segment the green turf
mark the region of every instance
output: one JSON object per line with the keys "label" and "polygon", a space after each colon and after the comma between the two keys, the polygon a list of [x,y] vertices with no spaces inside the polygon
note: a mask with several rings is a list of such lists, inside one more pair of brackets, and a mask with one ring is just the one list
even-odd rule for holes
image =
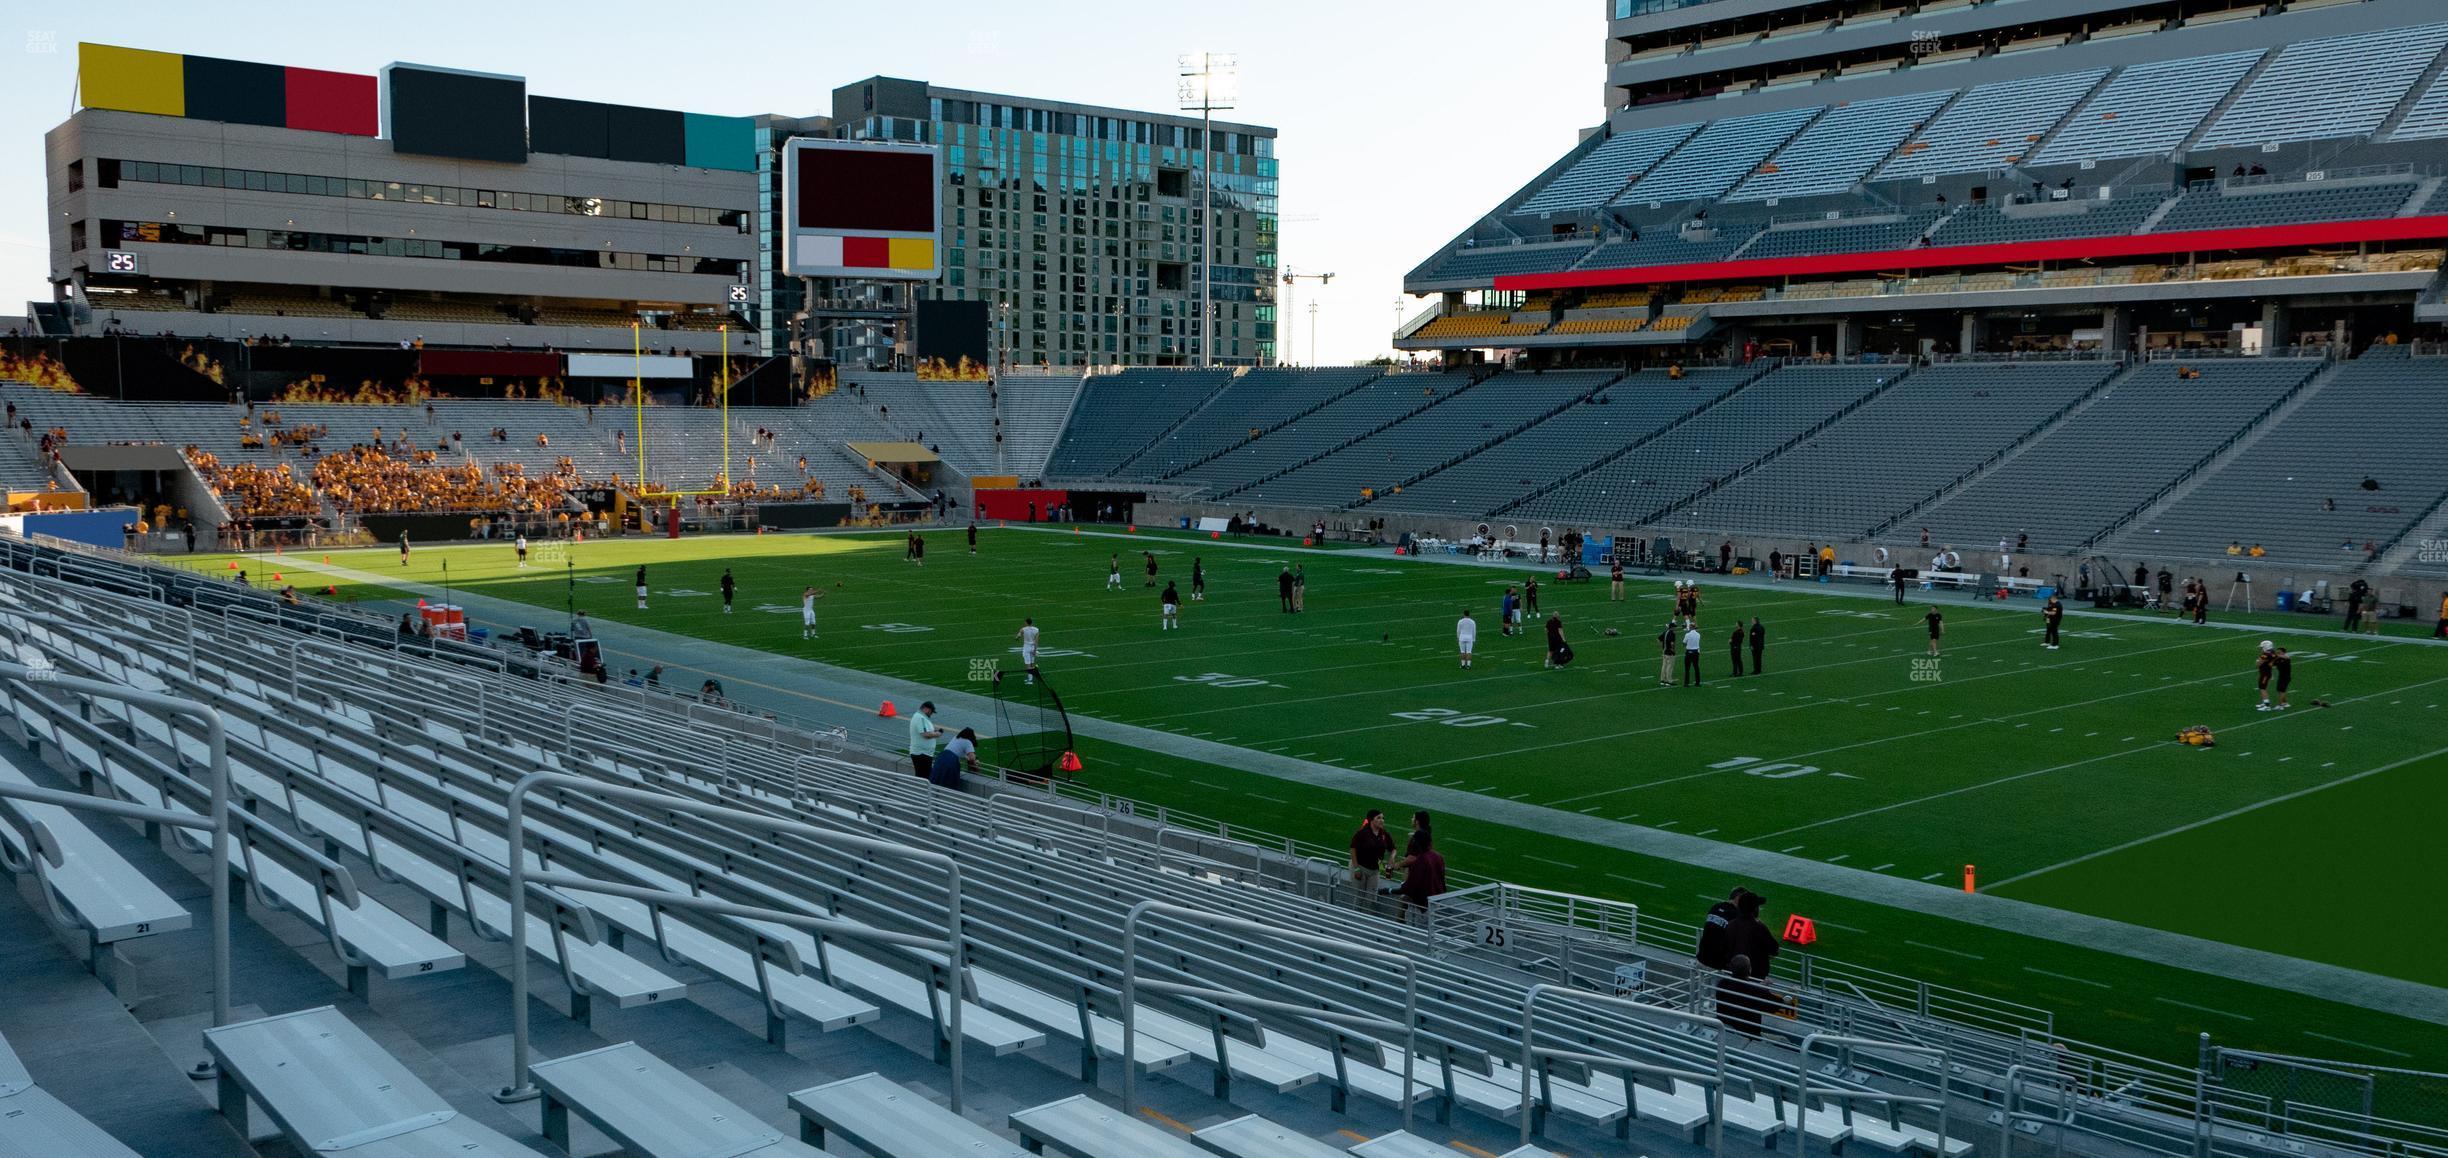
{"label": "green turf", "polygon": [[[981,659],[1014,664],[1012,634],[1025,614],[1044,627],[1045,665],[1071,712],[1949,886],[1968,862],[2001,895],[2438,985],[2448,983],[2448,957],[2400,886],[2442,879],[2443,857],[2425,831],[2448,801],[2441,704],[2448,701],[2448,650],[2361,636],[2283,637],[2299,653],[2291,712],[2254,712],[2253,635],[2141,617],[2069,617],[2064,650],[2041,650],[2035,606],[1942,603],[1948,634],[1933,667],[1919,613],[1806,585],[1705,587],[1706,687],[1658,687],[1656,636],[1670,607],[1663,582],[1636,580],[1621,603],[1600,584],[1543,583],[1542,609],[1563,614],[1580,659],[1566,671],[1543,670],[1539,642],[1497,635],[1495,606],[1503,585],[1532,575],[1399,559],[1384,551],[1295,554],[1154,532],[1135,538],[990,529],[973,559],[955,530],[931,534],[924,568],[903,561],[900,535],[629,540],[584,545],[518,573],[505,546],[419,549],[403,569],[394,551],[332,552],[333,562],[378,575],[453,583],[554,609],[572,597],[593,615],[958,688]],[[2194,1032],[2294,1053],[2440,1057],[2433,1027],[2084,949],[1778,886],[1774,908],[1820,918],[1828,956],[2055,1010],[2061,1032],[2159,1056],[2189,1058]],[[1719,874],[1447,815],[1438,828],[1457,869],[1629,901],[1686,922],[1731,883]],[[1083,741],[1089,783],[1262,830],[1338,844],[1357,809],[1408,802],[1360,799],[1149,752]],[[1210,598],[1184,607],[1182,631],[1159,632],[1156,592],[1143,586],[1142,548],[1186,591],[1191,556],[1205,558]],[[1769,627],[1768,675],[1729,679],[1726,634],[1755,614]],[[1279,612],[1274,578],[1285,561],[1307,565],[1308,611]],[[1452,621],[1466,605],[1482,624],[1476,670],[1457,670]],[[823,587],[821,639],[797,638],[798,590]],[[740,614],[724,617],[713,592],[726,565],[741,581]],[[2173,732],[2196,722],[2219,731],[2216,750],[2174,745]],[[634,611],[629,574],[649,565],[654,607]],[[1121,554],[1125,589],[1104,591],[1108,555]],[[2412,925],[2412,936],[2344,935]],[[779,704],[815,716],[833,705]]]}

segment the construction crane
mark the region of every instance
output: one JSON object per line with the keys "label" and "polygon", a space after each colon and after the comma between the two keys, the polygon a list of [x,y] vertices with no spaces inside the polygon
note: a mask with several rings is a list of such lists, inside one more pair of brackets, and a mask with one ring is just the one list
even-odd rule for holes
{"label": "construction crane", "polygon": [[[1294,299],[1297,282],[1305,280],[1316,282],[1322,287],[1330,283],[1336,274],[1332,272],[1318,273],[1303,272],[1287,266],[1280,276],[1284,289],[1283,309],[1279,313],[1279,330],[1282,336],[1278,346],[1278,363],[1289,361],[1282,354],[1290,349],[1290,321],[1294,312]],[[1314,302],[1311,308],[1311,335],[1312,365],[1314,362],[1316,306]]]}

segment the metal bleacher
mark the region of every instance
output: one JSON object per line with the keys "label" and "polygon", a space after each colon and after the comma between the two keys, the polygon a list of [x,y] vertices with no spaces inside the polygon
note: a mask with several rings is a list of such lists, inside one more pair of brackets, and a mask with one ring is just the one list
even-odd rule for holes
{"label": "metal bleacher", "polygon": [[1445,394],[1433,405],[1295,469],[1225,492],[1236,501],[1338,507],[1360,503],[1368,491],[1383,493],[1459,459],[1584,398],[1617,377],[1617,371],[1511,372],[1494,376],[1469,389]]}
{"label": "metal bleacher", "polygon": [[2416,179],[2410,175],[2400,179],[2367,184],[2240,185],[2190,190],[2154,225],[2154,232],[2251,227],[2316,222],[2373,219],[2393,216],[2416,189]]}
{"label": "metal bleacher", "polygon": [[2288,44],[2201,136],[2194,147],[2208,149],[2366,135],[2376,130],[2448,43],[2448,24],[2429,24]]}
{"label": "metal bleacher", "polygon": [[[1819,963],[1841,986],[1794,979],[1792,1012],[1755,1040],[1712,1019],[1713,979],[1683,955],[1690,931],[1669,921],[1655,950],[1633,942],[1634,907],[1577,897],[1579,918],[1509,885],[1472,886],[1440,898],[1422,925],[1353,905],[1340,865],[1171,825],[1152,810],[1073,809],[1048,785],[1003,785],[992,794],[933,788],[888,759],[829,749],[794,724],[508,669],[478,649],[425,657],[335,609],[283,613],[253,592],[165,607],[162,596],[211,586],[99,553],[0,538],[0,640],[55,652],[55,678],[0,665],[0,697],[56,728],[91,713],[189,795],[200,723],[156,704],[115,704],[96,689],[122,682],[223,711],[248,825],[341,844],[315,800],[428,831],[422,851],[350,848],[347,867],[455,855],[556,874],[515,897],[571,940],[695,970],[712,942],[756,955],[757,999],[742,1005],[711,984],[622,1023],[628,1042],[555,1017],[569,984],[468,990],[545,1020],[544,1057],[504,1064],[506,1109],[470,1091],[458,1068],[498,1058],[499,1024],[461,1011],[433,1037],[360,1001],[306,1002],[206,1029],[226,1118],[243,1124],[259,1106],[293,1152],[412,1158],[543,1153],[804,1153],[840,1139],[882,1158],[1045,1150],[1090,1157],[1453,1153],[1440,1136],[1492,1153],[1639,1153],[1695,1158],[1728,1133],[1768,1148],[1854,1146],[1926,1158],[1960,1158],[2043,1118],[2092,1155],[2261,1154],[2271,1106],[2199,1084],[2196,1073],[2049,1037],[2044,1012],[1990,1002],[1954,1023],[1872,995],[1912,981]],[[811,987],[878,985],[889,974],[925,1000],[791,1054],[754,1041],[785,975]],[[1032,1026],[988,1079],[962,1078],[961,1056],[1001,1049],[999,1022]],[[62,747],[63,768],[118,784],[109,755]],[[957,930],[954,959],[877,938]],[[0,1118],[0,1155],[31,1137],[32,1115]],[[1506,920],[1519,948],[1487,951],[1475,930]],[[1919,1006],[1956,1008],[1973,994],[1922,985]],[[27,1094],[0,1063],[0,1109]],[[1116,1106],[1105,1061],[1120,1059],[1124,1097]],[[81,1109],[108,1130],[110,1105],[99,1097]],[[540,1108],[514,1100],[529,1085],[545,1087]],[[524,972],[493,947],[485,964]],[[942,877],[904,862],[940,860]]]}
{"label": "metal bleacher", "polygon": [[1809,222],[1772,228],[1761,233],[1736,256],[1743,258],[1787,257],[1815,253],[1907,249],[1942,216],[1943,210],[1927,207],[1906,212],[1880,214],[1825,223]]}
{"label": "metal bleacher", "polygon": [[1833,109],[1796,136],[1726,197],[1732,203],[1839,193],[1851,188],[1955,94],[1949,89],[1853,102]]}
{"label": "metal bleacher", "polygon": [[1614,523],[1671,508],[1676,502],[1729,475],[1903,376],[1905,367],[1792,365],[1775,368],[1705,409],[1513,508],[1524,514],[1585,523]]}
{"label": "metal bleacher", "polygon": [[1928,175],[1994,169],[2027,157],[2041,138],[2107,75],[2105,70],[2096,69],[1987,83],[1972,88],[1922,129],[1875,176],[1878,181],[1906,180]]}
{"label": "metal bleacher", "polygon": [[1624,377],[1585,401],[1572,406],[1486,450],[1373,501],[1370,509],[1476,517],[1490,513],[1519,496],[1539,492],[1626,446],[1637,443],[1714,401],[1752,376],[1748,373],[1703,370],[1690,372],[1680,381],[1670,380],[1664,370],[1649,369]]}
{"label": "metal bleacher", "polygon": [[1371,367],[1314,369],[1258,368],[1234,379],[1208,404],[1116,470],[1115,477],[1153,481],[1178,473],[1252,439],[1251,431],[1266,432],[1339,399],[1371,382],[1380,373]]}
{"label": "metal bleacher", "polygon": [[1134,369],[1087,378],[1061,437],[1046,462],[1044,472],[1048,477],[1079,478],[1107,476],[1213,397],[1232,378],[1232,371],[1189,369]]}
{"label": "metal bleacher", "polygon": [[1518,215],[1593,208],[1611,200],[1634,178],[1650,168],[1701,128],[1697,123],[1653,127],[1617,135],[1588,153],[1511,211]]}
{"label": "metal bleacher", "polygon": [[1704,530],[1733,527],[1801,536],[1862,533],[1898,512],[1900,507],[1953,481],[2090,394],[2117,368],[2113,362],[1939,365],[1914,371],[1901,383],[1738,478],[1678,506],[1665,518],[1668,526]]}
{"label": "metal bleacher", "polygon": [[1403,374],[1378,377],[1328,402],[1174,473],[1172,480],[1218,492],[1271,477],[1341,448],[1471,387],[1471,379],[1464,375]]}
{"label": "metal bleacher", "polygon": [[[2007,459],[1897,524],[1899,533],[1926,525],[1936,542],[1985,543],[2010,533],[2028,532],[2033,550],[2057,553],[2077,550],[2122,513],[2136,510],[2303,385],[2319,364],[2303,359],[2249,360],[2154,361],[2125,370],[2093,399]],[[2199,380],[2180,376],[2187,369],[2199,371]]]}
{"label": "metal bleacher", "polygon": [[1993,244],[2128,234],[2134,232],[2164,201],[2164,197],[2143,193],[2105,200],[2093,198],[2013,203],[1982,202],[1962,206],[1931,231],[1932,246]]}
{"label": "metal bleacher", "polygon": [[1620,205],[1663,204],[1695,198],[1713,198],[1725,193],[1822,111],[1821,105],[1725,119],[1710,123],[1677,151],[1631,185],[1613,202]]}
{"label": "metal bleacher", "polygon": [[[2437,472],[2443,438],[2448,438],[2448,412],[2437,404],[2442,368],[2435,359],[2367,358],[2339,363],[2305,402],[2264,431],[2247,454],[2232,457],[2203,475],[2191,490],[2110,538],[2115,548],[2157,556],[2216,558],[2230,540],[2265,545],[2266,564],[2319,565],[2360,564],[2365,543],[2389,543],[2447,498]],[[2363,480],[2372,479],[2379,488],[2364,490]]]}
{"label": "metal bleacher", "polygon": [[2177,149],[2265,52],[2252,50],[2128,66],[2075,113],[2073,118],[2035,156],[2036,163],[2046,164],[2158,154]]}

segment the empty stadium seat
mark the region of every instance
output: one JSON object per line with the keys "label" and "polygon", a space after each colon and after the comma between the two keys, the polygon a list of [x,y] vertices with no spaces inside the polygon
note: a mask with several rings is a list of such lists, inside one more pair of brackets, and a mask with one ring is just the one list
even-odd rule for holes
{"label": "empty stadium seat", "polygon": [[2195,147],[2202,149],[2249,146],[2369,134],[2374,132],[2448,43],[2448,24],[2427,24],[2288,44],[2199,138]]}

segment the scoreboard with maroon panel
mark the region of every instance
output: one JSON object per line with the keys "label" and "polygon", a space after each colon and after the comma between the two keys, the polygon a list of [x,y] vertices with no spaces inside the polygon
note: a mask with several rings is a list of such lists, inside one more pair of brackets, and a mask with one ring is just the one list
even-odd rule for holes
{"label": "scoreboard with maroon panel", "polygon": [[788,140],[784,152],[785,271],[791,275],[872,279],[933,280],[941,275],[941,158],[936,147],[888,142],[802,138]]}

